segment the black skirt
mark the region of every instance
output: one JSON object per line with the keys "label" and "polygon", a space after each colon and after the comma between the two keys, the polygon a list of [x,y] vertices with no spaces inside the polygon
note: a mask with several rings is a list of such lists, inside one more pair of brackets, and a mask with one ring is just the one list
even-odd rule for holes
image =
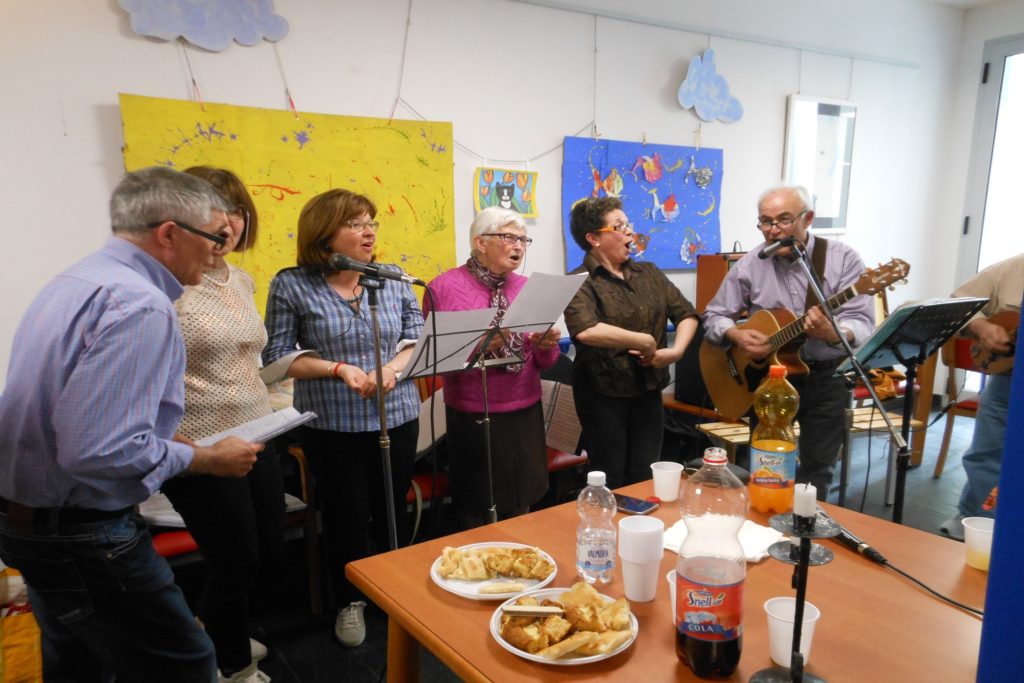
{"label": "black skirt", "polygon": [[[539,401],[531,406],[517,411],[490,414],[490,435],[493,494],[499,519],[505,519],[523,511],[543,497],[548,487],[547,457],[544,431],[542,405]],[[451,490],[453,502],[464,526],[475,526],[486,522],[489,505],[486,449],[482,413],[464,413],[447,406],[446,410]]]}

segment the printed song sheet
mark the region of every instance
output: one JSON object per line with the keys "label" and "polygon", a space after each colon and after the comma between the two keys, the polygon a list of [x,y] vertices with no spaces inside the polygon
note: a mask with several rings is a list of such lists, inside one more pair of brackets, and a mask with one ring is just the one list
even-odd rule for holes
{"label": "printed song sheet", "polygon": [[317,417],[315,413],[310,411],[300,414],[293,408],[289,407],[208,437],[195,441],[198,446],[210,446],[222,439],[229,436],[236,436],[248,441],[264,443],[268,440],[286,432]]}

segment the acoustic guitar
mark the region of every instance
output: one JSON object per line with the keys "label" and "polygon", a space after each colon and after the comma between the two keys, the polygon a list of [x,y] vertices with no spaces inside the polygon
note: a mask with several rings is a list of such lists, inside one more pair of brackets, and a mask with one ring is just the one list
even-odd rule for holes
{"label": "acoustic guitar", "polygon": [[998,374],[1008,371],[1013,367],[1017,334],[1020,318],[1019,312],[1009,311],[1001,311],[988,318],[989,321],[1002,327],[1009,333],[1011,346],[1007,354],[994,353],[987,350],[977,341],[971,344],[970,350],[973,363],[978,370],[988,374]]}
{"label": "acoustic guitar", "polygon": [[[700,367],[715,408],[723,416],[732,419],[741,417],[752,405],[754,392],[768,372],[768,367],[773,364],[786,365],[789,376],[807,374],[810,370],[797,354],[803,342],[805,314],[799,317],[785,309],[765,309],[755,313],[738,328],[756,330],[768,335],[769,353],[764,359],[754,359],[737,347],[724,348],[704,341],[700,349]],[[904,279],[909,271],[909,264],[897,258],[876,269],[869,269],[852,285],[829,298],[828,303],[833,310],[859,295],[873,295]]]}

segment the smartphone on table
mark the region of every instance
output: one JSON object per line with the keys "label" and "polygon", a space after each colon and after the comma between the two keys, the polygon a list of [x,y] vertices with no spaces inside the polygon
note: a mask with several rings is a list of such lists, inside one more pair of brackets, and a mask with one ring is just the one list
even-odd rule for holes
{"label": "smartphone on table", "polygon": [[643,515],[651,512],[659,507],[659,503],[653,502],[638,498],[615,493],[615,497],[618,510],[625,513]]}

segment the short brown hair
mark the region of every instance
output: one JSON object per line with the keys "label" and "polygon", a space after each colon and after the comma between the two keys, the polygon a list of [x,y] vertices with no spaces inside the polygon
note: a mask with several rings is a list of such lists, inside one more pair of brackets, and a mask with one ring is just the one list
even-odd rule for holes
{"label": "short brown hair", "polygon": [[330,243],[342,225],[366,213],[375,219],[377,210],[374,204],[368,197],[342,189],[333,189],[314,197],[302,208],[298,221],[297,250],[297,264],[307,270],[320,271],[331,271],[328,261],[331,254]]}
{"label": "short brown hair", "polygon": [[622,202],[618,197],[607,196],[599,198],[587,198],[579,201],[571,208],[570,232],[575,242],[585,252],[590,252],[591,246],[586,238],[587,234],[598,230],[604,226],[604,219],[607,214],[617,209],[622,209]]}
{"label": "short brown hair", "polygon": [[188,168],[183,172],[204,179],[218,191],[232,207],[237,207],[244,210],[248,215],[247,226],[233,250],[235,252],[243,252],[255,245],[258,232],[258,215],[253,202],[243,182],[232,172],[228,170],[203,165]]}

